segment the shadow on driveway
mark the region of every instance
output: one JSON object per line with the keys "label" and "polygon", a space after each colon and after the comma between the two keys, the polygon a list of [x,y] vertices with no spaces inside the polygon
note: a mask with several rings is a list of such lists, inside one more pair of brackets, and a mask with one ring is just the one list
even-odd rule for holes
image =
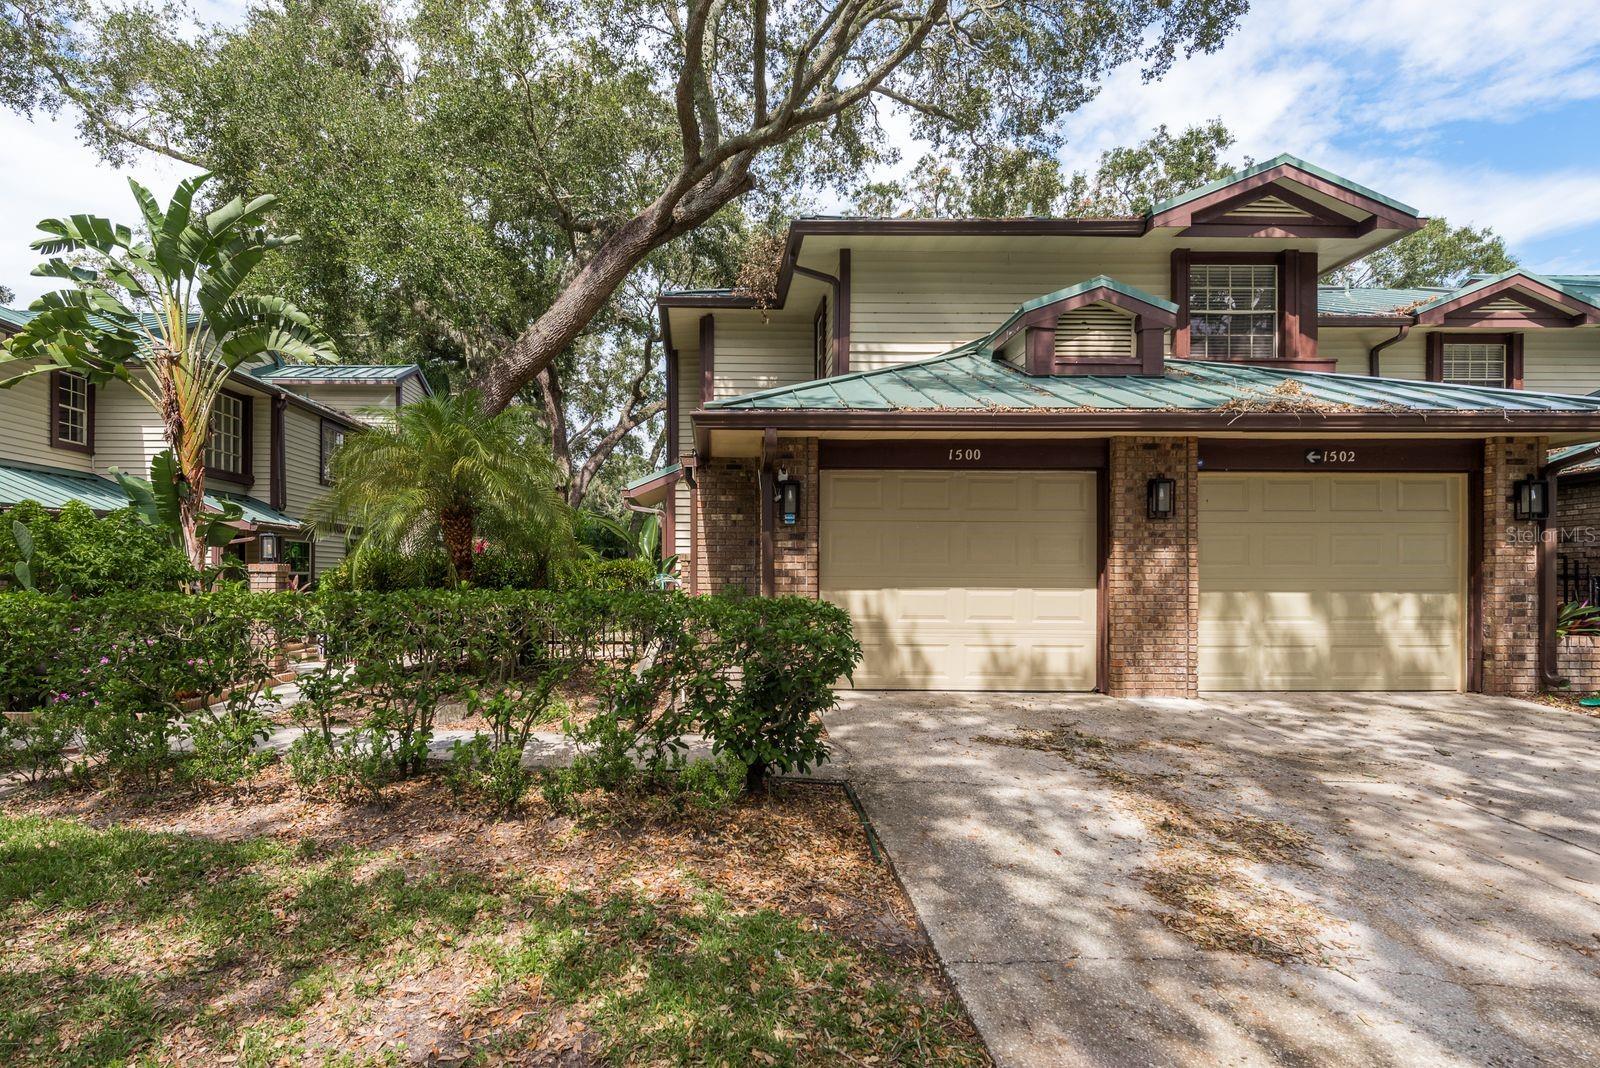
{"label": "shadow on driveway", "polygon": [[[826,718],[831,742],[997,1062],[1014,1065],[1600,1064],[1600,720],[1525,702],[1472,695],[1378,694],[1216,695],[1197,701],[1068,695],[855,692]],[[1286,825],[1310,840],[1302,864],[1240,860],[1234,866],[1267,895],[1303,906],[1319,925],[1318,951],[1285,964],[1197,943],[1181,910],[1150,892],[1151,873],[1172,860],[1172,807],[1181,812]],[[1070,726],[1112,761],[994,741],[1035,739]]]}

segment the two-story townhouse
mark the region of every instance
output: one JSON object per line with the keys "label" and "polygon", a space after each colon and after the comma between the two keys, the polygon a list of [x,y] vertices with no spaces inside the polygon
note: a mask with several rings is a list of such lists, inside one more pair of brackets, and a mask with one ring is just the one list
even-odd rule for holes
{"label": "two-story townhouse", "polygon": [[[312,503],[328,489],[330,457],[347,435],[361,431],[382,414],[425,394],[427,387],[419,368],[345,365],[339,375],[323,376],[321,368],[291,366],[267,360],[233,372],[213,411],[207,450],[207,495],[215,506],[228,499],[242,506],[238,537],[229,549],[250,565],[261,560],[262,535],[272,535],[278,558],[289,565],[288,580],[305,585],[344,559],[347,540],[338,532],[316,533],[305,522]],[[0,510],[27,499],[55,509],[76,500],[101,513],[126,506],[126,499],[111,470],[144,476],[154,455],[166,447],[161,422],[145,400],[124,384],[115,382],[97,387],[68,370],[35,375],[0,393]],[[30,312],[0,309],[0,333],[12,334],[31,318]]]}
{"label": "two-story townhouse", "polygon": [[1379,291],[1320,287],[1317,278],[1423,226],[1416,209],[1287,155],[1192,191],[1135,218],[958,220],[806,218],[792,224],[773,302],[722,290],[670,293],[659,301],[669,383],[670,465],[628,489],[634,503],[660,508],[690,587],[825,597],[850,611],[866,654],[853,682],[867,688],[1099,690],[1115,694],[1189,695],[1206,690],[1351,689],[1532,691],[1554,674],[1553,541],[1540,536],[1552,493],[1548,449],[1600,438],[1600,336],[1600,279],[1545,278],[1520,271],[1447,290]]}

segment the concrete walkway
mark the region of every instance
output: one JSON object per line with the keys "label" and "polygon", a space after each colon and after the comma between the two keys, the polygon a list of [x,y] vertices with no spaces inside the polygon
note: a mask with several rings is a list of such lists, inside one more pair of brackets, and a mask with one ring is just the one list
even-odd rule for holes
{"label": "concrete walkway", "polygon": [[[1001,1065],[1429,1064],[1567,1065],[1600,1063],[1600,720],[1515,700],[1453,695],[1243,695],[1192,701],[1128,701],[1092,696],[857,693],[826,719],[836,759],[848,774],[979,1028]],[[1185,911],[1154,894],[1151,874],[1191,860],[1202,873],[1229,849],[1184,848],[1195,812],[1232,828],[1265,826],[1226,822],[1242,814],[1282,822],[1310,837],[1303,862],[1236,865],[1269,904],[1303,906],[1314,950],[1306,962],[1278,964],[1235,950],[1204,949],[1183,932]],[[1069,726],[1079,748],[1062,753],[981,741]]]}

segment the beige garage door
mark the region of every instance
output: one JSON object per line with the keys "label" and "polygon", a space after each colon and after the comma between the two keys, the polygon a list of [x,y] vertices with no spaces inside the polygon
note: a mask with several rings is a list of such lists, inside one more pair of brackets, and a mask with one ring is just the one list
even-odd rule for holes
{"label": "beige garage door", "polygon": [[1201,475],[1199,685],[1206,690],[1454,690],[1463,688],[1466,609],[1464,475],[1261,475],[1205,474]]}
{"label": "beige garage door", "polygon": [[823,597],[849,610],[866,655],[853,680],[859,688],[986,690],[1090,690],[1096,679],[1096,540],[1094,474],[1069,472],[1015,472],[829,471],[822,475],[820,585]]}

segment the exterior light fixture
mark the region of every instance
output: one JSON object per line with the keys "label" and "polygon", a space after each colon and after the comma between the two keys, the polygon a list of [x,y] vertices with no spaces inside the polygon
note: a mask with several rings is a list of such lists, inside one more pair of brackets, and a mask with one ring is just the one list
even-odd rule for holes
{"label": "exterior light fixture", "polygon": [[797,525],[801,506],[802,494],[800,481],[789,477],[787,471],[779,471],[776,487],[776,501],[779,507],[779,515],[783,524],[789,526]]}
{"label": "exterior light fixture", "polygon": [[263,531],[258,537],[259,560],[263,563],[278,563],[280,550],[279,535]]}
{"label": "exterior light fixture", "polygon": [[1157,477],[1149,480],[1147,486],[1147,511],[1150,519],[1167,519],[1173,516],[1175,508],[1175,480],[1168,477]]}
{"label": "exterior light fixture", "polygon": [[1514,518],[1520,521],[1541,521],[1549,517],[1549,486],[1547,480],[1530,476],[1516,483],[1514,501]]}

